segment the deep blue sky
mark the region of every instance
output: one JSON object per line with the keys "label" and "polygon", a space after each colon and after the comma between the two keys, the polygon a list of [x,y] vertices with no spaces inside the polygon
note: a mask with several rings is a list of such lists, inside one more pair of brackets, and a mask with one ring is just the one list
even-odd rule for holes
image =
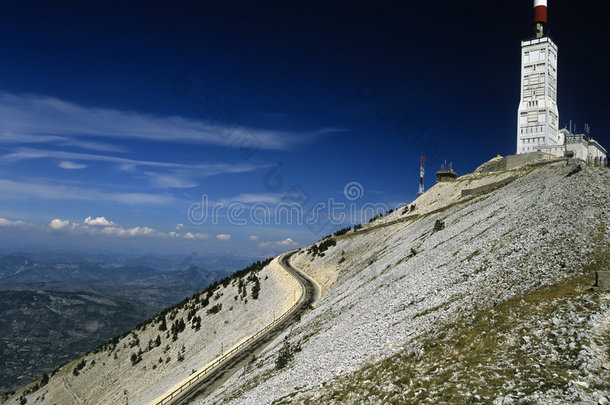
{"label": "deep blue sky", "polygon": [[[305,210],[330,198],[345,203],[344,186],[351,181],[361,184],[365,194],[355,203],[377,202],[391,207],[413,200],[417,191],[419,155],[428,155],[427,186],[432,186],[435,171],[446,158],[460,174],[467,173],[497,154],[514,154],[519,83],[520,41],[532,36],[532,1],[369,1],[283,1],[265,2],[226,1],[56,2],[26,1],[0,4],[0,242],[5,247],[71,247],[89,249],[133,249],[158,252],[231,252],[259,257],[309,243],[341,226],[329,225],[323,229],[285,223],[230,225],[223,210],[217,223],[192,224],[187,216],[188,207],[206,194],[209,202],[244,203],[246,219],[253,204],[260,201],[272,209],[287,195],[306,194]],[[588,122],[595,138],[609,147],[608,35],[601,5],[549,0],[550,35],[559,47],[559,103],[561,127],[571,119],[581,128]],[[258,146],[240,148],[239,138],[251,140]]]}

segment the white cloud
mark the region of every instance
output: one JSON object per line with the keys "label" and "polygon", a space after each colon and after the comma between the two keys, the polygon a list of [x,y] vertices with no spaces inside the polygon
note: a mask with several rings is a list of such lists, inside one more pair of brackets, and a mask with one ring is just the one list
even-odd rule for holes
{"label": "white cloud", "polygon": [[84,225],[93,226],[111,227],[117,225],[113,222],[108,220],[104,217],[99,217],[93,218],[89,216],[89,217],[85,218],[83,222]]}
{"label": "white cloud", "polygon": [[229,234],[218,234],[217,236],[216,234],[216,239],[218,239],[220,241],[227,241],[231,239],[231,235]]}
{"label": "white cloud", "polygon": [[275,243],[278,245],[283,247],[292,246],[294,246],[298,244],[290,238],[287,238],[283,240]]}
{"label": "white cloud", "polygon": [[74,170],[83,169],[89,167],[85,164],[77,163],[69,161],[62,161],[58,163],[58,167],[68,170]]}
{"label": "white cloud", "polygon": [[[236,136],[222,136],[217,127],[205,122],[178,116],[169,116],[157,117],[152,115],[106,108],[88,107],[51,97],[39,95],[16,95],[0,91],[0,114],[3,118],[3,133],[0,137],[0,142],[39,143],[61,140],[87,137],[126,138],[152,140],[162,142],[178,142],[221,145],[237,148],[243,146],[235,140]],[[241,127],[235,132],[242,135],[247,134],[263,149],[276,150],[287,149],[294,145],[312,141],[325,134],[343,131],[335,128],[325,128],[303,133]]]}
{"label": "white cloud", "polygon": [[72,223],[68,220],[63,220],[57,218],[53,220],[49,223],[49,227],[54,230],[74,229],[78,226],[77,225]]}
{"label": "white cloud", "polygon": [[[141,236],[148,237],[165,237],[168,235],[146,226],[136,226],[132,228],[126,228],[120,227],[103,217],[94,218],[88,217],[83,222],[84,227],[81,227],[79,224],[57,218],[52,220],[48,225],[51,230],[56,230],[69,231],[78,234],[101,235],[123,237],[137,237]],[[91,229],[89,226],[93,226]]]}
{"label": "white cloud", "polygon": [[186,232],[188,233],[184,234],[184,239],[193,240],[200,240],[209,239],[210,237],[210,235],[201,233],[196,233]]}
{"label": "white cloud", "polygon": [[[122,227],[104,217],[99,217],[95,218],[89,217],[85,218],[81,224],[58,218],[52,219],[47,226],[42,226],[29,223],[19,220],[13,221],[0,217],[0,228],[17,227],[28,227],[38,232],[41,230],[66,232],[73,235],[78,236],[87,235],[92,237],[99,236],[126,238],[146,237],[153,238],[167,238],[189,240],[207,240],[211,238],[211,235],[199,232],[195,233],[188,232],[183,234],[173,231],[167,232],[163,232],[147,226],[137,226],[129,228]],[[216,236],[219,240],[225,241],[230,239],[231,235],[225,234],[220,234]]]}
{"label": "white cloud", "polygon": [[259,238],[259,237],[255,235],[251,235],[250,237],[249,235],[249,240],[253,241],[257,241]]}
{"label": "white cloud", "polygon": [[267,248],[271,246],[276,246],[285,248],[286,247],[293,247],[297,245],[297,243],[293,239],[289,237],[281,241],[273,242],[270,241],[260,242],[258,246],[261,248]]}
{"label": "white cloud", "polygon": [[18,220],[19,221],[11,221],[7,219],[3,218],[0,218],[0,227],[9,227],[22,226],[26,225],[26,223],[22,221]]}
{"label": "white cloud", "polygon": [[184,224],[180,223],[178,223],[177,225],[176,223],[175,230],[178,231],[184,228]]}
{"label": "white cloud", "polygon": [[127,237],[146,236],[154,236],[161,237],[165,235],[155,230],[155,229],[144,226],[135,226],[137,227],[127,229],[120,227],[106,227],[101,229],[100,233],[111,236]]}

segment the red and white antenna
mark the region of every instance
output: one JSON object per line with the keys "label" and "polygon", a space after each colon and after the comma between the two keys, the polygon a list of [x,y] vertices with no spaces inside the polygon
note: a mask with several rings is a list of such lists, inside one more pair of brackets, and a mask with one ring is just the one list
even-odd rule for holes
{"label": "red and white antenna", "polygon": [[547,35],[547,28],[546,30],[548,20],[547,19],[548,14],[547,9],[547,0],[534,0],[534,12],[535,34],[536,38],[540,38]]}
{"label": "red and white antenna", "polygon": [[420,162],[420,172],[419,187],[419,191],[417,194],[418,197],[422,195],[424,192],[424,184],[425,164],[426,160],[425,156],[422,156]]}

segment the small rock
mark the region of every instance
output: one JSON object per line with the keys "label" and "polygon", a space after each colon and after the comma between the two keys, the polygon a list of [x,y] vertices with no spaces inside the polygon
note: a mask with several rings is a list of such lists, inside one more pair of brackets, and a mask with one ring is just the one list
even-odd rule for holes
{"label": "small rock", "polygon": [[609,401],[608,400],[606,397],[600,397],[597,402],[598,405],[604,405],[608,404]]}
{"label": "small rock", "polygon": [[589,388],[589,384],[585,382],[581,381],[571,381],[571,385],[577,388],[583,389],[587,389]]}

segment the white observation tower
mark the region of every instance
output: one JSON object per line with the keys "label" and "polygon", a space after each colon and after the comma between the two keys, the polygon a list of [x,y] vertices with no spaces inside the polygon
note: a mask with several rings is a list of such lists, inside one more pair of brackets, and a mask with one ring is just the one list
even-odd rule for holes
{"label": "white observation tower", "polygon": [[547,0],[534,0],[534,38],[522,42],[521,84],[520,101],[518,112],[517,154],[539,151],[562,156],[564,152],[564,139],[558,128],[559,122],[559,114],[557,104],[557,60],[558,48],[547,35]]}

